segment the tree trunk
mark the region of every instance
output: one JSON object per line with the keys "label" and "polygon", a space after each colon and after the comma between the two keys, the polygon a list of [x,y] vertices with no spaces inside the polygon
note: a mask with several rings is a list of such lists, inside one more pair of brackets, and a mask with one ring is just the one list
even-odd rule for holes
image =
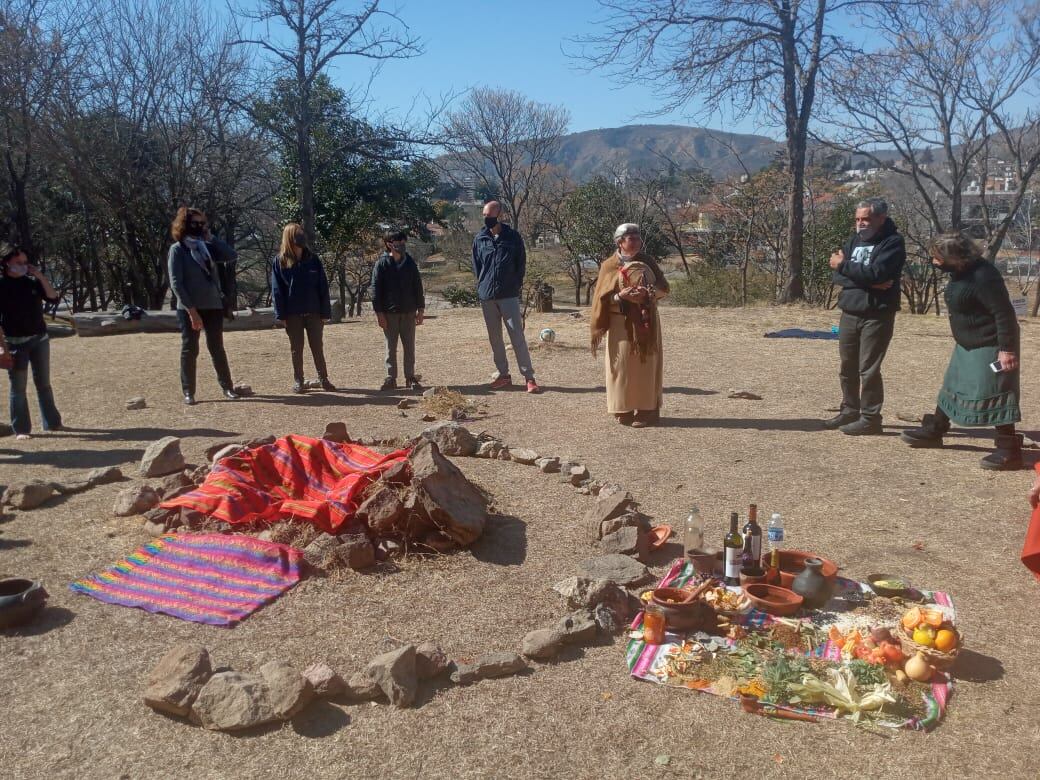
{"label": "tree trunk", "polygon": [[804,288],[802,272],[804,232],[804,184],[805,138],[796,136],[788,139],[790,174],[791,181],[788,206],[789,210],[787,230],[787,278],[785,287],[781,295],[781,303],[793,303],[804,299]]}

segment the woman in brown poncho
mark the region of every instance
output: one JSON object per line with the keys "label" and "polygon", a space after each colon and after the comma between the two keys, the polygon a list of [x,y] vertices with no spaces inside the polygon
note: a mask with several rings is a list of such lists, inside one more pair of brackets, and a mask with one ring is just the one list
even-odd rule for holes
{"label": "woman in brown poncho", "polygon": [[602,340],[606,337],[605,366],[608,409],[621,424],[641,428],[658,421],[663,389],[663,359],[660,323],[656,302],[669,293],[669,287],[657,263],[642,251],[643,245],[638,224],[627,223],[619,226],[614,233],[617,252],[601,264],[592,303],[591,326],[591,347],[594,356]]}

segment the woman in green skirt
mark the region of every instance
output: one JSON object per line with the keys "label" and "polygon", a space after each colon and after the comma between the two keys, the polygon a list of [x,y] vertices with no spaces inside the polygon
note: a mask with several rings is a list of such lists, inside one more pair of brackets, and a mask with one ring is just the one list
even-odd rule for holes
{"label": "woman in green skirt", "polygon": [[930,246],[933,266],[952,274],[944,292],[953,337],[956,342],[939,395],[935,414],[924,415],[922,427],[905,431],[900,437],[915,448],[940,447],[952,421],[964,427],[996,427],[996,450],[981,461],[982,468],[996,470],[1018,469],[1022,467],[1022,436],[1015,433],[1015,423],[1020,421],[1019,325],[1003,278],[994,265],[983,258],[975,242],[958,232],[939,235]]}

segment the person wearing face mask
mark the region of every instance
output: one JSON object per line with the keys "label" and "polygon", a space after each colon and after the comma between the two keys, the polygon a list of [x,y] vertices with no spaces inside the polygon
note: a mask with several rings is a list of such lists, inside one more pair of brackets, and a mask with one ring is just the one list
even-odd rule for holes
{"label": "person wearing face mask", "polygon": [[606,338],[605,367],[608,410],[620,424],[643,428],[658,422],[663,393],[663,352],[660,322],[656,303],[669,293],[669,285],[655,260],[644,252],[639,224],[626,223],[617,227],[613,235],[618,251],[600,265],[590,315],[591,349],[594,357],[601,342]]}
{"label": "person wearing face mask", "polygon": [[227,258],[233,259],[237,256],[231,247],[210,235],[205,214],[197,209],[181,206],[171,226],[173,242],[168,251],[168,270],[171,288],[177,300],[177,314],[182,337],[180,364],[181,385],[185,405],[195,405],[196,367],[199,348],[199,332],[205,330],[206,342],[223,395],[230,400],[237,399],[223,342],[223,324],[227,306],[217,263]]}
{"label": "person wearing face mask", "polygon": [[330,391],[337,389],[329,379],[323,348],[323,327],[331,318],[331,302],[327,276],[320,259],[308,246],[305,232],[300,224],[291,223],[284,226],[279,254],[273,261],[271,273],[272,297],[276,322],[285,327],[290,342],[291,358],[294,375],[293,393],[303,393],[306,389],[303,368],[303,351],[305,333],[322,389]]}
{"label": "person wearing face mask", "polygon": [[915,448],[941,447],[952,422],[969,427],[996,427],[996,450],[982,459],[981,466],[992,471],[1022,469],[1022,435],[1015,432],[1015,423],[1021,420],[1020,407],[1019,324],[1004,280],[995,266],[983,258],[975,242],[957,231],[936,236],[930,247],[933,265],[951,275],[943,293],[955,344],[938,397],[935,413],[924,416],[920,427],[902,432],[901,438]]}
{"label": "person wearing face mask", "polygon": [[385,251],[373,268],[372,306],[385,337],[386,353],[385,363],[387,374],[380,390],[397,389],[397,346],[399,340],[402,346],[405,387],[417,391],[423,389],[415,374],[415,328],[423,323],[425,306],[423,285],[418,267],[406,250],[407,232],[390,230],[383,235]]}
{"label": "person wearing face mask", "polygon": [[879,198],[870,198],[858,203],[855,213],[855,231],[842,250],[832,253],[829,263],[833,273],[833,283],[841,287],[837,306],[842,312],[839,328],[840,381],[842,394],[841,407],[837,416],[825,421],[823,426],[850,435],[877,435],[882,433],[882,408],[884,393],[881,366],[893,334],[896,313],[900,307],[900,280],[906,257],[904,240],[889,216],[887,203]]}
{"label": "person wearing face mask", "polygon": [[503,322],[509,335],[520,372],[526,380],[527,393],[538,394],[541,390],[535,379],[533,367],[523,328],[523,320],[519,299],[526,269],[526,252],[523,240],[519,233],[500,221],[502,206],[498,201],[490,201],[483,207],[484,227],[475,237],[472,250],[472,268],[478,284],[478,293],[492,350],[496,373],[489,387],[494,390],[510,388],[513,384],[502,334]]}
{"label": "person wearing face mask", "polygon": [[30,365],[37,394],[44,431],[60,430],[62,425],[61,415],[56,407],[50,381],[49,339],[43,315],[43,301],[58,302],[59,296],[49,281],[38,268],[28,263],[27,255],[16,245],[5,243],[0,245],[0,367],[7,368],[10,382],[10,406],[11,426],[18,440],[30,439],[31,421],[26,391]]}

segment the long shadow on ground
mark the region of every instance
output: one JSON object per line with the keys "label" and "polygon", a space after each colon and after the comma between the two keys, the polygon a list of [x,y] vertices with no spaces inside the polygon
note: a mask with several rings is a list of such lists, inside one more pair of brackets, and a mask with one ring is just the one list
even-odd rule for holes
{"label": "long shadow on ground", "polygon": [[[816,432],[824,430],[822,423],[819,419],[805,418],[781,419],[719,418],[688,418],[662,417],[658,423],[658,427],[671,428],[706,428],[741,429]],[[897,432],[887,432],[882,435],[897,435]]]}
{"label": "long shadow on ground", "polygon": [[44,465],[59,468],[67,468],[86,469],[119,465],[141,459],[142,449],[118,449],[100,450],[68,449],[57,451],[28,451],[0,448],[0,464],[35,465]]}
{"label": "long shadow on ground", "polygon": [[65,427],[60,431],[48,435],[63,438],[75,438],[96,441],[150,441],[167,436],[174,436],[179,438],[198,437],[221,438],[239,436],[237,432],[206,428],[172,429],[148,427],[99,429],[87,428]]}
{"label": "long shadow on ground", "polygon": [[490,515],[483,535],[470,549],[475,558],[483,562],[506,566],[520,565],[525,561],[527,552],[526,523],[517,517],[498,514]]}

